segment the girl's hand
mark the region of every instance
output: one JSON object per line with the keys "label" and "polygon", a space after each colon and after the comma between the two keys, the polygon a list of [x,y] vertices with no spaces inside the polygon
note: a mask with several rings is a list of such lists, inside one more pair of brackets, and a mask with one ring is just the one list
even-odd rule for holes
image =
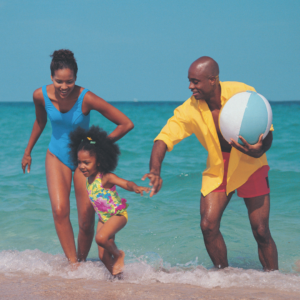
{"label": "girl's hand", "polygon": [[142,196],[143,196],[143,192],[149,193],[151,188],[147,187],[144,187],[138,186],[135,184],[134,186],[133,184],[133,188],[132,186],[134,192],[141,195]]}
{"label": "girl's hand", "polygon": [[22,166],[23,172],[25,175],[26,165],[27,167],[27,171],[29,174],[31,165],[32,159],[30,154],[28,154],[24,153],[21,164]]}
{"label": "girl's hand", "polygon": [[120,187],[129,191],[132,191],[143,196],[143,192],[149,193],[151,189],[150,187],[144,187],[136,185],[134,182],[125,180],[125,179],[120,178],[114,174],[112,173],[108,173],[104,175],[102,179],[102,186],[105,188],[110,188],[114,185],[116,185]]}

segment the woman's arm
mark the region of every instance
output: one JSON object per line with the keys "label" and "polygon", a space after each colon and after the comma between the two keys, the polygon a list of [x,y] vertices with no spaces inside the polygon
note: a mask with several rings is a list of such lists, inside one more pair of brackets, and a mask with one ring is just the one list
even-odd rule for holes
{"label": "woman's arm", "polygon": [[91,92],[88,92],[85,97],[83,102],[82,109],[83,112],[86,116],[91,110],[96,110],[109,120],[117,125],[114,131],[110,133],[108,137],[114,142],[118,140],[131,130],[134,126],[133,122],[124,114],[119,110],[101,98],[97,96]]}
{"label": "woman's arm", "polygon": [[150,190],[150,188],[148,187],[142,187],[135,184],[134,182],[125,180],[125,179],[120,178],[114,174],[112,173],[107,173],[109,174],[105,174],[103,178],[102,184],[104,188],[110,188],[114,185],[116,185],[126,190],[131,191],[132,191],[141,195],[143,195],[144,190],[147,194]]}
{"label": "woman's arm", "polygon": [[33,99],[35,106],[36,119],[34,123],[30,138],[29,139],[28,144],[25,150],[22,160],[22,165],[23,173],[25,173],[26,165],[27,167],[27,171],[29,174],[32,159],[31,158],[31,152],[34,146],[44,129],[47,122],[47,114],[45,110],[43,97],[42,93],[42,89],[40,88],[35,91],[33,95]]}

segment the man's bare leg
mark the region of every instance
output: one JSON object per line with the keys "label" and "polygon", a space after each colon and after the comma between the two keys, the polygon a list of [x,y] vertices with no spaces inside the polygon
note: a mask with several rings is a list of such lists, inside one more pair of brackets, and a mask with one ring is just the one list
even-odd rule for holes
{"label": "man's bare leg", "polygon": [[225,192],[212,192],[206,196],[201,195],[200,205],[200,209],[201,221],[200,225],[203,235],[206,248],[211,259],[215,267],[219,268],[223,268],[228,267],[227,253],[227,249],[224,240],[220,231],[220,224],[222,215],[232,195],[232,193],[227,196]]}
{"label": "man's bare leg", "polygon": [[269,222],[270,200],[270,194],[260,196],[251,198],[245,198],[244,200],[248,210],[248,213],[252,231],[258,245],[258,250],[259,258],[264,270],[278,270],[278,255],[276,246],[269,229]]}

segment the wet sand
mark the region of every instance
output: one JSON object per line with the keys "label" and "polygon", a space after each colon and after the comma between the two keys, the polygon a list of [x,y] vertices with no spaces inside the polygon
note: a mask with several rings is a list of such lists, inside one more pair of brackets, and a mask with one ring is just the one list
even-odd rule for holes
{"label": "wet sand", "polygon": [[127,300],[132,299],[300,299],[300,294],[295,292],[289,292],[277,290],[248,288],[221,288],[207,289],[195,286],[183,284],[163,284],[158,282],[149,284],[137,284],[118,281],[98,281],[82,279],[66,279],[59,277],[51,277],[47,275],[36,275],[12,274],[8,273],[0,276],[0,299],[86,299],[123,299]]}

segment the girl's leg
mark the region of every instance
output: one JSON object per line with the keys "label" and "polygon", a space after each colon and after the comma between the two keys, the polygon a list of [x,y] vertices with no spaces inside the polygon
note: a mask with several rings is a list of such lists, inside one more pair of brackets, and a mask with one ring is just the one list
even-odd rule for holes
{"label": "girl's leg", "polygon": [[[123,216],[114,215],[105,223],[97,230],[96,239],[97,244],[101,247],[105,249],[113,258],[112,263],[112,272],[111,270],[112,275],[117,275],[122,271],[124,264],[125,253],[121,250],[118,249],[114,241],[115,234],[125,226],[128,220]],[[107,254],[105,253],[102,254],[105,255]],[[107,256],[105,256],[106,260]]]}
{"label": "girl's leg", "polygon": [[77,262],[77,258],[73,232],[71,224],[69,217],[70,211],[70,203],[69,199],[71,186],[72,173],[70,169],[66,166],[54,155],[47,149],[46,160],[45,164],[46,166],[46,174],[48,190],[52,208],[53,215],[56,231],[60,241],[61,245],[66,256],[70,262]]}
{"label": "girl's leg", "polygon": [[[113,259],[112,255],[104,248],[98,245],[98,251],[99,257],[100,259],[109,271],[111,274],[112,272],[112,267],[114,262]],[[96,236],[100,231],[104,224],[105,223],[103,223],[99,221],[97,227],[97,231]],[[115,235],[113,235],[112,239],[115,240]]]}
{"label": "girl's leg", "polygon": [[88,194],[86,188],[86,178],[78,168],[74,171],[74,186],[76,198],[78,214],[79,229],[78,238],[78,246],[77,251],[78,261],[85,261],[91,246],[94,234],[95,211],[89,199]]}

